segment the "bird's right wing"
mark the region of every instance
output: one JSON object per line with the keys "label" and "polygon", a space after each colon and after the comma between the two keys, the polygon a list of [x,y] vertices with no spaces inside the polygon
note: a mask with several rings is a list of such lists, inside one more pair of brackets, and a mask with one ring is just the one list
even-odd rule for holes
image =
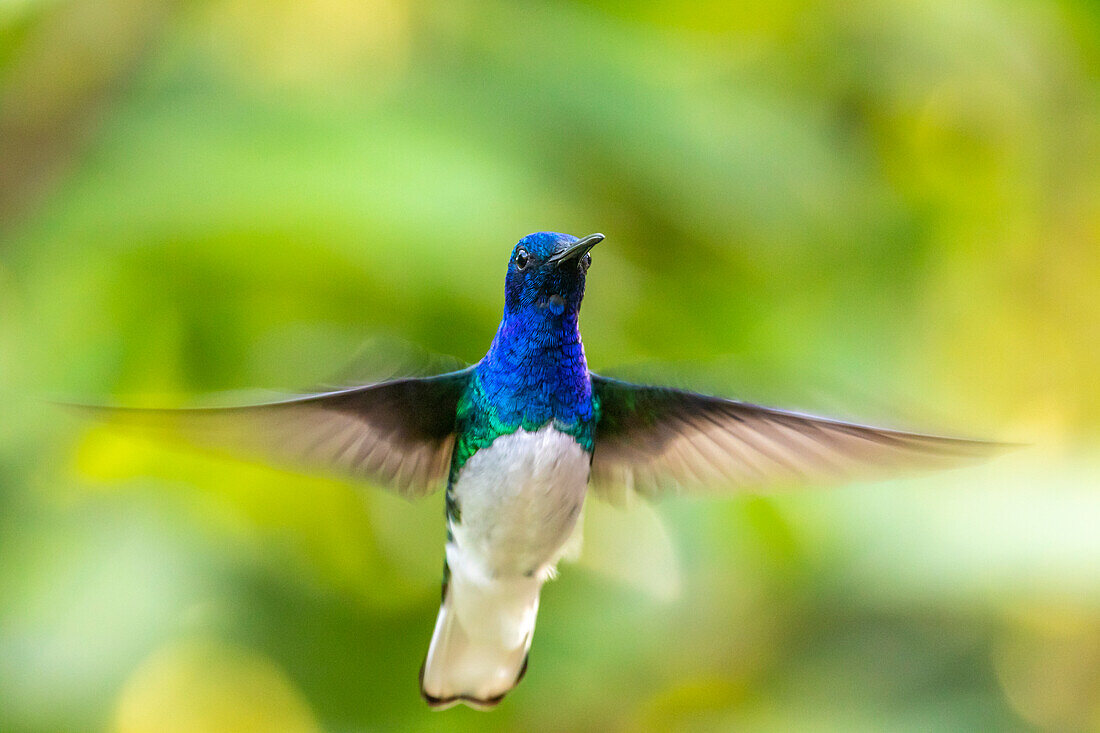
{"label": "bird's right wing", "polygon": [[780,485],[823,483],[881,477],[898,471],[949,467],[986,456],[1008,447],[999,443],[934,436],[848,423],[670,388],[636,385],[592,374],[593,390],[601,406],[592,465],[593,490],[601,497],[617,502],[633,492],[649,500],[676,493],[716,493],[764,489]]}
{"label": "bird's right wing", "polygon": [[400,379],[344,390],[291,398],[281,401],[237,407],[169,410],[78,405],[79,409],[109,422],[157,436],[176,435],[197,445],[262,459],[288,467],[333,473],[369,481],[409,497],[426,496],[440,487],[447,478],[453,444],[457,404],[467,385],[472,368],[430,377]]}

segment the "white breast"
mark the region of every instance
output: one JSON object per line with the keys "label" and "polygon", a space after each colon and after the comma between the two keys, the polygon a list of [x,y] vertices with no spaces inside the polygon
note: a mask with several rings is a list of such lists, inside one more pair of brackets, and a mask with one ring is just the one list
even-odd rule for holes
{"label": "white breast", "polygon": [[499,577],[544,574],[550,571],[558,560],[581,511],[590,470],[590,457],[573,438],[548,425],[535,432],[521,430],[498,438],[487,448],[481,449],[466,462],[453,488],[461,519],[451,525],[454,541],[447,552],[450,563],[458,562],[469,572],[483,574],[486,580]]}

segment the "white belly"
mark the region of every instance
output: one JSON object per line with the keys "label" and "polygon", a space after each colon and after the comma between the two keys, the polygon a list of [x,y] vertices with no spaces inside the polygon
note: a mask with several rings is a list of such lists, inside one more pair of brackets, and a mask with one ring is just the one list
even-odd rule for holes
{"label": "white belly", "polygon": [[511,576],[540,576],[550,572],[560,557],[581,512],[590,470],[590,457],[573,438],[548,425],[535,432],[521,430],[498,438],[490,446],[475,453],[464,465],[453,488],[461,520],[450,525],[454,540],[447,548],[448,562],[487,580]]}

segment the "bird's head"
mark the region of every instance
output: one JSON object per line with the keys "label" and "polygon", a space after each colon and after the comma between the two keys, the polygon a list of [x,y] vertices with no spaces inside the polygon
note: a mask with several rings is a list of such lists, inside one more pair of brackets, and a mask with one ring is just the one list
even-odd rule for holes
{"label": "bird's head", "polygon": [[579,239],[570,235],[551,232],[540,232],[526,236],[516,244],[510,259],[506,279],[506,312],[517,313],[535,308],[556,315],[579,310],[584,293],[586,273],[591,261],[589,250],[605,238],[602,234],[592,234]]}

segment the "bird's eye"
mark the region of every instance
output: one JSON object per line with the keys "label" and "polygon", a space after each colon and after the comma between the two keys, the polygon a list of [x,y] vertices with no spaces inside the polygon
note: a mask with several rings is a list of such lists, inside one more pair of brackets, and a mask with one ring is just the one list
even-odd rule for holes
{"label": "bird's eye", "polygon": [[521,249],[517,251],[514,259],[518,269],[522,270],[526,268],[528,264],[529,258],[528,251]]}

